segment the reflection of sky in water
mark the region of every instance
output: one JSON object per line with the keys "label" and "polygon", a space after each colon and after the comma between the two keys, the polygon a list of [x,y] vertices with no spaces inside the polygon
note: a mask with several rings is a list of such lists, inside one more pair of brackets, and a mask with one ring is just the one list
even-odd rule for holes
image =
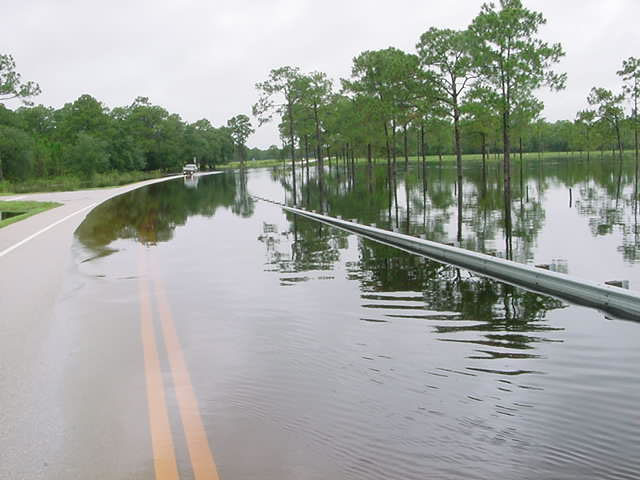
{"label": "reflection of sky in water", "polygon": [[[146,203],[157,211],[147,219],[162,219],[156,224],[171,234],[156,235],[167,241],[147,242],[148,252],[166,284],[217,461],[228,478],[632,478],[640,467],[635,455],[640,433],[640,418],[634,413],[640,396],[638,323],[606,320],[599,311],[565,304],[372,243],[315,223],[286,215],[277,206],[261,202],[249,205],[243,195],[245,187],[230,174],[224,178],[201,179],[197,190],[209,203],[193,198],[177,189],[173,198],[184,200],[184,209],[158,185],[156,199],[135,198],[139,207]],[[581,263],[598,263],[602,257],[615,277],[629,270],[618,248],[618,236],[592,237],[588,219],[574,208],[582,200],[574,187],[574,207],[569,210],[565,188],[549,180],[541,198],[546,210],[540,229],[532,239],[533,262],[552,263],[553,259],[566,259],[571,273],[602,274],[599,269]],[[81,273],[100,277],[100,288],[95,290],[106,299],[118,290],[109,288],[130,273],[135,260],[132,240],[119,240],[102,245],[119,251],[80,265]],[[284,196],[277,176],[267,171],[250,171],[246,191],[280,201]],[[441,230],[444,240],[455,238],[455,205],[432,212],[447,222]],[[357,217],[347,196],[344,204],[337,199],[330,207],[347,218]],[[384,210],[365,215],[368,221],[384,222]],[[494,230],[491,248],[501,249],[501,230]],[[599,245],[598,262],[594,262],[585,245]],[[423,212],[416,211],[411,223],[418,230]],[[564,247],[575,233],[576,248]],[[129,236],[134,226],[117,226]],[[100,238],[112,238],[95,226]]]}

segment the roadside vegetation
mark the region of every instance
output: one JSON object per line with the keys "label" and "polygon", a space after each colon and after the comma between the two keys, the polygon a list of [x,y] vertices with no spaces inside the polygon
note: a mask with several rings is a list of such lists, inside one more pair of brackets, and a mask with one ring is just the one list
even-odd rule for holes
{"label": "roadside vegetation", "polygon": [[0,182],[0,195],[6,195],[12,193],[27,193],[51,191],[67,191],[84,189],[99,188],[123,185],[150,179],[158,178],[166,174],[158,169],[154,171],[132,171],[124,172],[114,171],[103,173],[97,173],[90,178],[86,178],[70,175],[57,177],[39,178],[41,177],[32,178],[20,181],[9,181],[7,180]]}
{"label": "roadside vegetation", "polygon": [[19,221],[52,208],[60,206],[60,203],[50,202],[16,201],[4,201],[0,200],[0,214],[14,214],[18,213],[18,215],[11,216],[7,218],[0,217],[0,228]]}

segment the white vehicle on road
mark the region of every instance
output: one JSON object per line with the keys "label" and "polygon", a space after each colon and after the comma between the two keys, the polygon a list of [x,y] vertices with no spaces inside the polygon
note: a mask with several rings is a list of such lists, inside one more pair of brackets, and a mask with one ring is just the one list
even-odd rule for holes
{"label": "white vehicle on road", "polygon": [[195,164],[185,164],[183,168],[183,175],[188,176],[194,175],[198,170],[198,166]]}

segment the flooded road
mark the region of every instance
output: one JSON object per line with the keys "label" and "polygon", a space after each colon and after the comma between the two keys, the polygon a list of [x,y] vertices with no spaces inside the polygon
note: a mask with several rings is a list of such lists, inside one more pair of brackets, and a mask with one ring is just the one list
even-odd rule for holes
{"label": "flooded road", "polygon": [[[556,478],[636,478],[640,467],[640,415],[636,412],[640,393],[640,324],[607,318],[602,313],[489,280],[283,213],[276,205],[253,201],[248,192],[280,201],[291,197],[286,177],[280,171],[255,170],[244,176],[232,173],[150,186],[113,199],[95,209],[78,229],[74,257],[57,310],[56,352],[67,347],[71,353],[57,368],[63,385],[83,380],[87,394],[78,399],[61,387],[59,396],[70,433],[59,447],[59,472],[82,471],[73,449],[91,450],[82,460],[88,468],[109,471],[117,478],[154,478],[154,470],[196,479],[198,471],[217,471],[221,479]],[[626,175],[621,193],[605,170],[552,163],[528,166],[521,200],[515,197],[511,255],[518,261],[543,264],[594,280],[627,279],[634,290],[638,285],[633,205],[623,200],[633,186]],[[389,209],[383,168],[372,171],[370,183],[363,169],[353,183],[333,172],[325,195],[303,185],[299,195],[305,205],[328,212],[450,243],[457,239],[453,168],[430,166],[426,208],[418,170],[398,175],[398,204]],[[499,172],[490,169],[482,183],[478,167],[465,172],[462,246],[505,256],[505,233],[500,217]]]}

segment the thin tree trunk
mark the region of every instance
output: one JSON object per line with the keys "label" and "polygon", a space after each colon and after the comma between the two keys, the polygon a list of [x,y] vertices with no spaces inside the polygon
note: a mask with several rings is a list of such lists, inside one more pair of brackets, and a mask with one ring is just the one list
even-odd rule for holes
{"label": "thin tree trunk", "polygon": [[306,171],[306,182],[308,186],[309,180],[309,156],[308,139],[308,135],[305,134],[304,138],[305,150]]}
{"label": "thin tree trunk", "polygon": [[396,124],[395,119],[392,122],[392,157],[393,163],[392,168],[393,186],[393,190],[395,206],[396,227],[398,227],[398,207],[399,209],[397,194],[397,156],[396,147],[397,143],[396,138]]}
{"label": "thin tree trunk", "polygon": [[616,205],[620,197],[621,191],[621,181],[623,162],[623,148],[622,143],[619,123],[616,121],[615,127],[618,145],[619,155],[619,170],[617,188]]}
{"label": "thin tree trunk", "polygon": [[371,143],[367,143],[367,175],[368,179],[369,193],[371,193],[373,188],[372,183],[372,147]]}
{"label": "thin tree trunk", "polygon": [[293,185],[293,205],[295,206],[297,202],[297,191],[296,180],[295,157],[295,146],[294,142],[293,121],[292,107],[293,107],[291,100],[288,103],[289,130],[289,134],[291,150],[292,171]]}
{"label": "thin tree trunk", "polygon": [[[637,94],[634,98],[634,123],[635,157],[635,184],[634,203],[637,208],[638,190],[639,170],[640,166],[639,161],[639,143],[638,120],[638,99]],[[637,93],[637,80],[636,85],[634,89]]]}
{"label": "thin tree trunk", "polygon": [[422,187],[423,209],[423,220],[424,232],[426,236],[427,199],[427,179],[426,156],[426,148],[424,127],[424,123],[421,122],[420,133],[420,146],[422,161]]}
{"label": "thin tree trunk", "polygon": [[323,187],[324,167],[323,162],[321,145],[320,128],[319,118],[318,111],[318,105],[314,102],[314,119],[315,125],[316,147],[316,156],[319,188],[322,192]]}
{"label": "thin tree trunk", "polygon": [[356,177],[355,158],[355,149],[352,143],[351,150],[351,159],[352,179],[352,186],[355,190],[356,181]]}
{"label": "thin tree trunk", "polygon": [[523,153],[522,138],[523,137],[519,136],[519,158],[521,163],[523,159]]}
{"label": "thin tree trunk", "polygon": [[504,157],[503,161],[504,183],[504,194],[505,216],[505,226],[507,233],[507,245],[509,245],[509,239],[511,231],[511,174],[510,151],[511,146],[510,139],[510,123],[508,106],[505,106],[502,117],[503,123],[503,129]]}
{"label": "thin tree trunk", "polygon": [[391,152],[389,139],[388,126],[385,120],[384,125],[385,138],[387,157],[387,170],[389,191],[388,212],[389,220],[390,225],[391,223],[391,219],[392,197],[392,177],[391,156]]}
{"label": "thin tree trunk", "polygon": [[454,133],[457,176],[457,208],[458,212],[457,225],[457,241],[462,242],[462,219],[463,201],[462,168],[462,159],[460,135],[459,120],[459,115],[460,115],[457,104],[457,99],[454,95],[453,99],[454,103],[453,113],[454,111]]}
{"label": "thin tree trunk", "polygon": [[403,130],[404,138],[404,149],[405,169],[405,173],[408,169],[408,161],[409,163],[408,156],[408,140],[407,125],[406,123],[403,127],[404,131]]}

